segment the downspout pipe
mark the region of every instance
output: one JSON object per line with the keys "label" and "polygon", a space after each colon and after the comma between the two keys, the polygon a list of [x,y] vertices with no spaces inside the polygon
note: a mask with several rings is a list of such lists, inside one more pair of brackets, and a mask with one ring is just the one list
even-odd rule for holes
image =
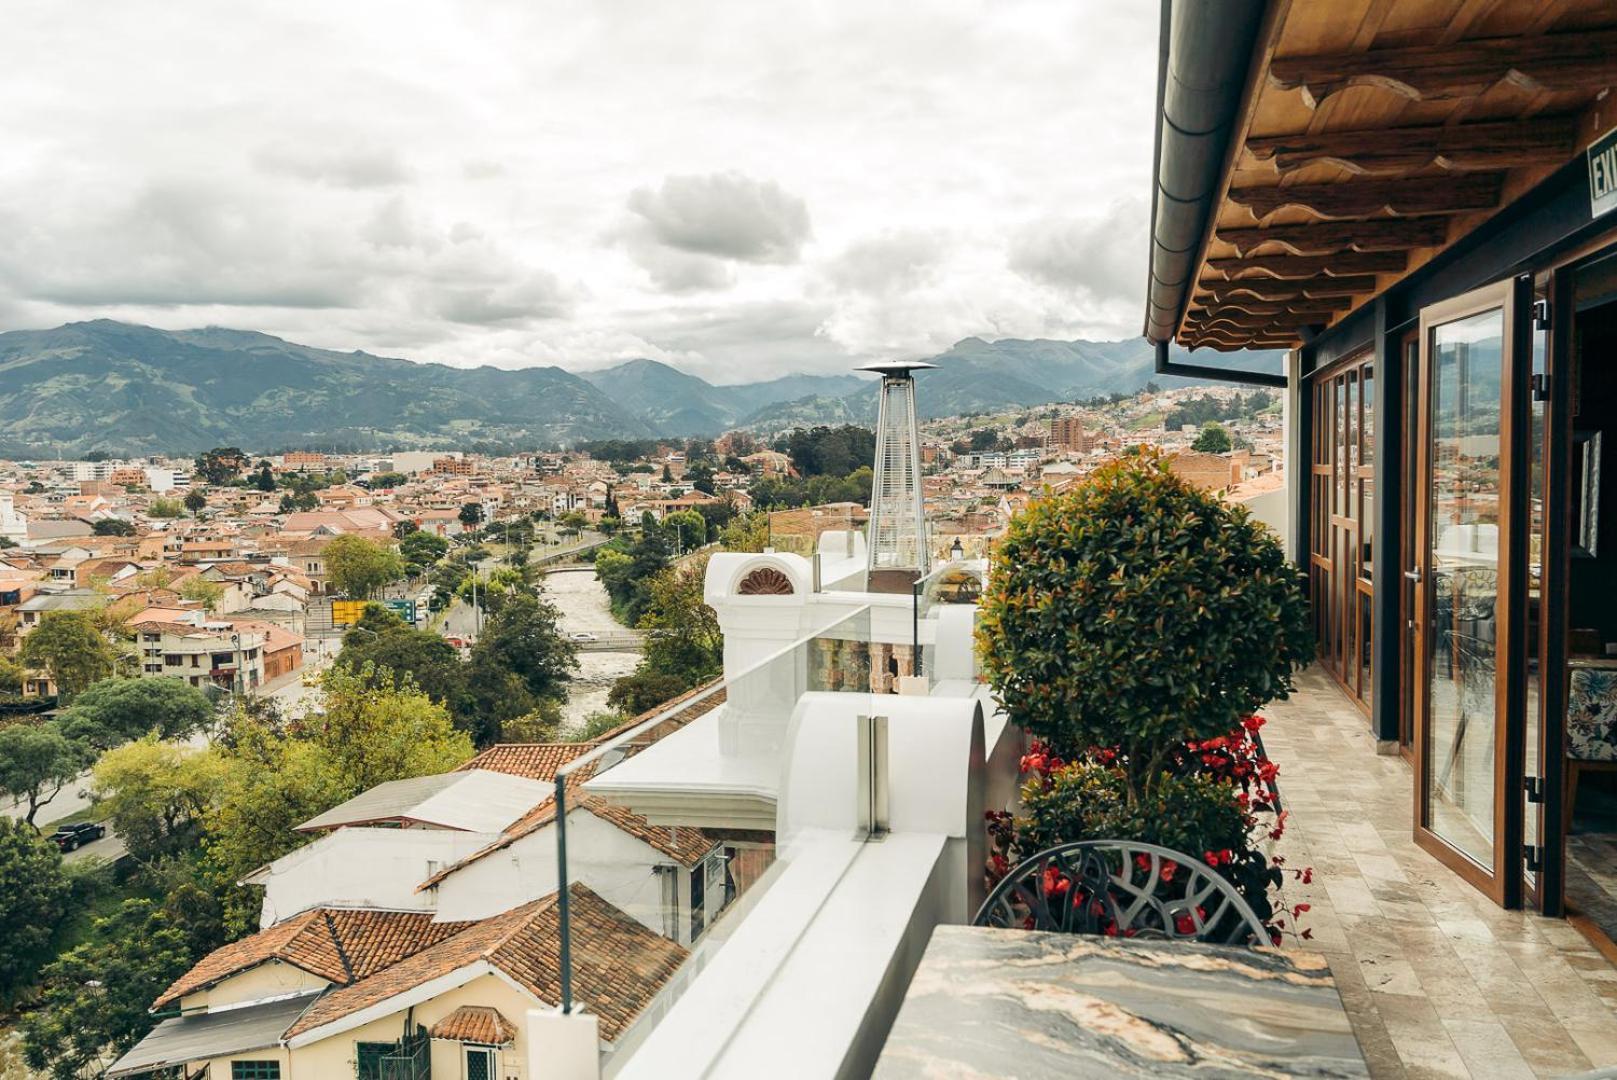
{"label": "downspout pipe", "polygon": [[1255,44],[1266,7],[1265,0],[1162,0],[1159,44],[1158,89],[1148,302],[1144,331],[1163,361],[1186,304],[1196,261],[1218,191]]}

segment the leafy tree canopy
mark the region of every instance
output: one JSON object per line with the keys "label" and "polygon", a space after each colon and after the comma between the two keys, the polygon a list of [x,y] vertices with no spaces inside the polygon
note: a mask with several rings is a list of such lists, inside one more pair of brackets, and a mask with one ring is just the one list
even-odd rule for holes
{"label": "leafy tree canopy", "polygon": [[171,916],[147,899],[131,899],[95,925],[93,939],[67,952],[44,969],[44,992],[40,1008],[29,1014],[22,1024],[24,1058],[33,1069],[47,1070],[55,1080],[74,1080],[104,1058],[116,1057],[137,1043],[158,1021],[148,1011],[151,1002],[191,965],[193,958],[186,935]]}
{"label": "leafy tree canopy", "polygon": [[179,678],[163,677],[108,678],[86,689],[64,712],[60,721],[65,735],[103,752],[131,740],[154,734],[161,739],[184,739],[206,728],[215,717],[214,707],[206,694]]}
{"label": "leafy tree canopy", "polygon": [[236,479],[249,464],[249,458],[237,447],[219,447],[207,451],[197,456],[194,463],[194,472],[207,484],[220,486],[225,485]]}
{"label": "leafy tree canopy", "polygon": [[136,535],[136,528],[132,523],[123,519],[114,517],[108,517],[99,519],[93,523],[92,528],[95,535],[100,536],[111,536],[128,537]]}
{"label": "leafy tree canopy", "polygon": [[1229,452],[1232,448],[1232,442],[1228,431],[1221,425],[1215,422],[1209,422],[1203,425],[1197,437],[1192,444],[1191,450],[1204,453],[1220,454]]}
{"label": "leafy tree canopy", "polygon": [[405,573],[405,560],[390,548],[357,535],[346,534],[334,538],[325,548],[323,553],[330,582],[336,590],[354,598],[368,598],[388,583],[402,578]]}
{"label": "leafy tree canopy", "polygon": [[69,885],[56,847],[25,822],[0,817],[0,939],[6,946],[0,949],[0,1003],[11,998],[17,991],[31,985],[41,966],[52,957],[52,931],[62,917]]}
{"label": "leafy tree canopy", "polygon": [[47,672],[57,686],[61,700],[70,701],[94,683],[111,675],[116,654],[112,646],[99,630],[92,615],[79,611],[59,611],[44,614],[39,625],[25,637],[19,656],[25,665]]}

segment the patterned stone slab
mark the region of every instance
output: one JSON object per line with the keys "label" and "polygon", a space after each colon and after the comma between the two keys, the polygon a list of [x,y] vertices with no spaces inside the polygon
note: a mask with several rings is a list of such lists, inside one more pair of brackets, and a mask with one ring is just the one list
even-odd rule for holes
{"label": "patterned stone slab", "polygon": [[1234,1077],[1360,1077],[1369,1075],[1324,957],[1308,952],[1104,938],[1025,931],[948,926],[937,927],[874,1072],[878,1080],[909,1078]]}

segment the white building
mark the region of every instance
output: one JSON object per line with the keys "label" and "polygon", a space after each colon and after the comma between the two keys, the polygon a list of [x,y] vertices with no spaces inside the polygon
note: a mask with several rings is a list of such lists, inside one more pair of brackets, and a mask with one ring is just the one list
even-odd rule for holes
{"label": "white building", "polygon": [[164,622],[140,624],[138,638],[143,675],[180,678],[195,687],[213,685],[239,693],[254,690],[264,683],[264,647],[268,637],[261,631],[239,628],[229,623],[200,623]]}

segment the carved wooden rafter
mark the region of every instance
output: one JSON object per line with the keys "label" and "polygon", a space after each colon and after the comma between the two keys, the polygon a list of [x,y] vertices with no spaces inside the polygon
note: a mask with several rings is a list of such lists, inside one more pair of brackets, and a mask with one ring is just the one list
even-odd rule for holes
{"label": "carved wooden rafter", "polygon": [[1261,221],[1285,207],[1301,208],[1325,219],[1366,218],[1382,214],[1404,216],[1445,215],[1497,208],[1503,188],[1503,173],[1474,173],[1457,175],[1401,179],[1359,180],[1330,184],[1297,184],[1230,189],[1227,202],[1246,207]]}
{"label": "carved wooden rafter", "polygon": [[1246,280],[1256,277],[1283,281],[1302,280],[1323,276],[1346,277],[1367,273],[1400,273],[1407,268],[1407,254],[1401,251],[1354,252],[1347,251],[1330,256],[1271,255],[1245,258],[1210,259],[1206,264],[1208,271],[1221,275],[1223,280]]}
{"label": "carved wooden rafter", "polygon": [[1335,277],[1325,276],[1297,281],[1280,281],[1265,279],[1243,279],[1231,282],[1206,282],[1205,292],[1198,295],[1198,302],[1208,304],[1224,304],[1250,299],[1283,302],[1355,295],[1375,291],[1377,284],[1376,275],[1364,275]]}
{"label": "carved wooden rafter", "polygon": [[1319,132],[1248,138],[1244,146],[1258,161],[1272,160],[1282,175],[1315,164],[1336,165],[1362,175],[1404,174],[1434,166],[1457,172],[1507,169],[1518,166],[1560,163],[1572,155],[1577,135],[1575,115],[1442,126]]}
{"label": "carved wooden rafter", "polygon": [[1265,301],[1243,298],[1235,298],[1218,303],[1192,308],[1192,312],[1197,313],[1204,319],[1210,319],[1225,315],[1240,317],[1292,315],[1319,318],[1326,318],[1349,309],[1352,303],[1350,297],[1326,297],[1286,301]]}
{"label": "carved wooden rafter", "polygon": [[1377,87],[1415,101],[1448,101],[1475,98],[1505,81],[1528,92],[1596,91],[1617,83],[1617,30],[1597,30],[1537,36],[1516,36],[1368,51],[1360,53],[1273,58],[1267,76],[1278,88],[1301,90],[1305,103],[1314,108],[1332,95],[1351,87]]}
{"label": "carved wooden rafter", "polygon": [[742,578],[737,589],[737,595],[768,596],[791,595],[796,591],[788,575],[776,568],[767,566],[755,569]]}
{"label": "carved wooden rafter", "polygon": [[1273,243],[1296,255],[1326,255],[1347,250],[1366,252],[1442,246],[1447,240],[1448,221],[1443,216],[1383,219],[1367,221],[1276,225],[1263,228],[1218,228],[1217,240],[1233,245],[1244,258],[1264,243]]}
{"label": "carved wooden rafter", "polygon": [[1208,348],[1222,352],[1238,351],[1250,349],[1290,349],[1298,343],[1295,334],[1282,337],[1244,338],[1237,340],[1229,340],[1217,338],[1188,338],[1183,342],[1188,348]]}

